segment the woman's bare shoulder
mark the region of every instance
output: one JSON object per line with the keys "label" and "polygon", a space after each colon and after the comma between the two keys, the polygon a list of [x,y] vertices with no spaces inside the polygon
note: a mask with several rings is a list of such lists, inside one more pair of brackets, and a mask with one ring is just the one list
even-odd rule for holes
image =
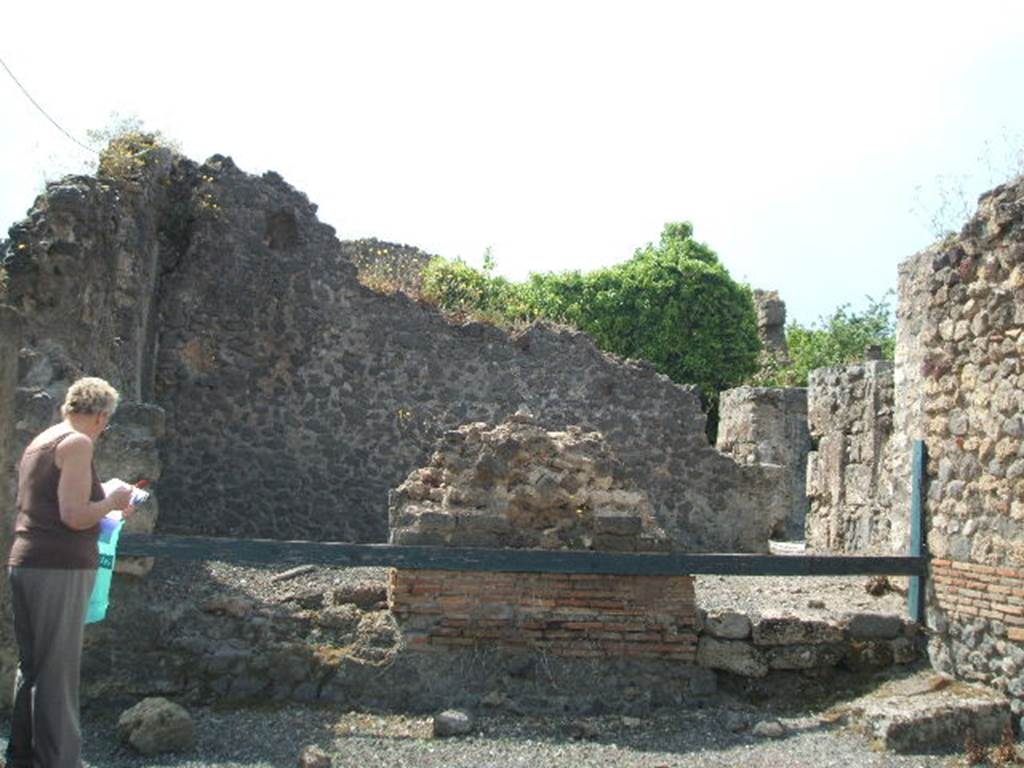
{"label": "woman's bare shoulder", "polygon": [[26,450],[31,451],[51,445],[63,436],[69,433],[69,430],[61,424],[56,424],[42,431],[35,436],[26,447]]}
{"label": "woman's bare shoulder", "polygon": [[35,450],[56,444],[55,452],[58,465],[69,457],[91,459],[93,448],[93,441],[85,434],[56,425],[41,433],[31,442],[27,450]]}

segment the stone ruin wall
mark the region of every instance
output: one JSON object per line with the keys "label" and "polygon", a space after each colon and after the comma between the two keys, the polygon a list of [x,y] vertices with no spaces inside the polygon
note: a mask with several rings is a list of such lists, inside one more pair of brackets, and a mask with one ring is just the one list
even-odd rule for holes
{"label": "stone ruin wall", "polygon": [[[7,444],[0,434],[0,456],[9,475],[21,442],[53,418],[67,383],[85,372],[106,376],[127,395],[114,439],[97,459],[113,473],[128,463],[138,473],[157,478],[166,503],[160,529],[174,532],[380,540],[386,490],[424,459],[445,428],[472,420],[496,421],[525,404],[545,426],[573,423],[600,430],[650,496],[656,516],[681,550],[762,550],[768,534],[793,514],[789,462],[765,462],[767,447],[736,437],[728,451],[747,457],[738,464],[707,447],[696,396],[642,366],[601,355],[584,335],[538,326],[514,337],[476,323],[454,328],[432,311],[404,297],[383,297],[359,286],[345,256],[352,250],[315,219],[315,207],[272,172],[259,179],[240,173],[227,158],[215,157],[202,166],[162,154],[137,178],[117,183],[84,177],[63,180],[37,201],[28,219],[12,229],[12,301],[21,311],[0,310],[2,329],[18,328],[0,339],[20,352],[18,367],[0,365],[0,424],[8,426]],[[738,652],[731,645],[725,662],[712,647],[704,665],[729,670]],[[786,404],[783,430],[794,431],[796,409]],[[788,668],[785,655],[753,669]],[[209,665],[227,672],[216,649]],[[767,514],[751,521],[751,509]]]}
{"label": "stone ruin wall", "polygon": [[[640,713],[706,696],[720,684],[755,690],[819,684],[839,672],[868,673],[915,662],[923,650],[919,628],[895,615],[856,612],[825,621],[806,617],[749,615],[725,609],[698,610],[692,577],[390,570],[388,582],[338,580],[329,569],[308,579],[302,568],[276,573],[245,571],[247,578],[221,581],[184,563],[162,560],[158,578],[115,581],[111,618],[88,631],[84,676],[87,695],[168,695],[231,700],[320,701],[346,706],[424,711],[451,706],[507,706],[514,711],[616,711]],[[398,543],[646,552],[663,550],[670,544],[650,512],[648,498],[628,478],[600,435],[573,427],[547,433],[520,412],[501,425],[470,424],[449,432],[426,466],[414,471],[391,496],[391,540]],[[116,647],[118,665],[109,663],[110,648]]]}
{"label": "stone ruin wall", "polygon": [[928,624],[935,632],[929,649],[935,667],[967,679],[989,683],[1013,696],[1016,714],[1024,713],[1024,369],[1024,176],[982,196],[977,213],[959,234],[908,260],[900,270],[900,385],[905,389],[900,402],[902,439],[924,438],[928,451],[927,544],[932,560]]}
{"label": "stone ruin wall", "polygon": [[[0,305],[0,500],[14,499],[16,493],[14,412],[15,396],[17,385],[17,354],[20,337],[20,316],[12,309]],[[14,649],[13,629],[10,622],[10,595],[5,584],[0,593],[0,681],[11,681],[17,665],[17,659]],[[3,515],[0,530],[0,552],[8,553],[12,542],[13,521]],[[4,683],[0,689],[0,704],[9,704],[10,687]]]}
{"label": "stone ruin wall", "polygon": [[[225,564],[204,568],[164,559],[154,579],[116,579],[109,620],[89,627],[83,675],[86,695],[166,695],[231,700],[320,701],[346,706],[424,711],[449,706],[507,706],[528,711],[616,711],[640,713],[713,694],[720,680],[727,686],[815,685],[840,671],[869,672],[914,662],[922,652],[919,629],[897,616],[858,612],[825,622],[807,617],[764,617],[727,610],[698,610],[691,577],[391,570],[388,585],[349,572],[339,583],[337,570],[242,571],[246,578],[223,579]],[[471,424],[449,432],[426,466],[412,472],[391,497],[391,539],[397,543],[645,552],[665,550],[670,544],[651,514],[647,495],[634,485],[599,434],[571,427],[548,433],[522,412],[500,425]]]}
{"label": "stone ruin wall", "polygon": [[816,551],[855,554],[892,554],[905,552],[909,539],[909,506],[894,504],[891,470],[894,420],[894,364],[889,361],[868,361],[864,363],[812,371],[808,388],[808,423],[811,437],[817,446],[808,457],[806,484],[809,507],[806,529],[808,547]]}
{"label": "stone ruin wall", "polygon": [[[520,411],[500,425],[472,424],[448,433],[426,467],[416,470],[390,495],[390,542],[400,544],[526,549],[646,552],[670,550],[671,542],[654,520],[647,495],[630,480],[600,434],[575,427],[549,432],[539,426],[530,414]],[[432,651],[479,645],[565,657],[668,659],[691,664],[695,661],[697,634],[693,576],[626,575],[455,571],[426,571],[396,567],[389,576],[389,602],[409,650]]]}
{"label": "stone ruin wall", "polygon": [[514,335],[481,324],[452,325],[432,309],[401,295],[383,296],[362,286],[333,230],[315,219],[316,206],[273,173],[249,177],[220,155],[202,165],[159,151],[128,179],[72,177],[51,185],[24,221],[11,228],[9,302],[25,316],[15,409],[20,442],[54,418],[66,384],[85,371],[107,377],[133,402],[164,409],[167,427],[160,441],[160,529],[166,532],[381,542],[386,536],[387,492],[427,456],[437,438],[452,426],[477,420],[496,422],[524,405],[545,425],[576,424],[601,431],[652,499],[654,513],[681,550],[764,551],[768,534],[787,513],[777,491],[778,468],[739,465],[707,444],[698,398],[692,389],[675,385],[645,364],[621,361],[598,351],[584,334],[538,325]]}
{"label": "stone ruin wall", "polygon": [[807,414],[807,390],[803,388],[774,388],[745,386],[722,392],[720,402],[720,418],[716,445],[719,450],[744,465],[770,465],[780,467],[780,494],[784,497],[788,514],[772,533],[773,539],[803,540],[808,509],[808,500],[805,490],[808,454],[811,447]]}

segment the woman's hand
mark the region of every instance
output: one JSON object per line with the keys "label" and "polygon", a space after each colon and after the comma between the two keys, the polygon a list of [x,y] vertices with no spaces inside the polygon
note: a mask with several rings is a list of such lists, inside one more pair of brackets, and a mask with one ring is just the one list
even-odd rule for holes
{"label": "woman's hand", "polygon": [[112,490],[107,496],[107,500],[113,510],[119,510],[123,512],[134,509],[131,505],[132,492],[133,492],[132,486],[124,484]]}

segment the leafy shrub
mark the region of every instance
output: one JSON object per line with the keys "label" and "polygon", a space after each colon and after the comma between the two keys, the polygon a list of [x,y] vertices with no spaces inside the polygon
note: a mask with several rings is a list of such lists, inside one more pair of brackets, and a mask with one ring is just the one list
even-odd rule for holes
{"label": "leafy shrub", "polygon": [[464,312],[474,311],[495,317],[505,323],[541,318],[574,326],[590,334],[600,348],[621,356],[646,360],[676,382],[698,385],[710,403],[720,390],[737,385],[756,371],[759,348],[755,313],[750,289],[734,282],[709,246],[694,240],[690,223],[670,223],[664,227],[659,244],[638,249],[628,262],[584,274],[577,271],[533,274],[522,284],[492,276],[493,261],[479,271],[461,261],[434,260],[424,273],[423,296],[447,311]]}

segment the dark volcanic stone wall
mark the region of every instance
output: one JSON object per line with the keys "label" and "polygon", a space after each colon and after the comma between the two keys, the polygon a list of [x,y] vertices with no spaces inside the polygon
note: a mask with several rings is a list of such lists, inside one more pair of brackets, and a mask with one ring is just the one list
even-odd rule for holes
{"label": "dark volcanic stone wall", "polygon": [[620,362],[599,352],[586,335],[536,326],[513,339],[495,328],[475,324],[453,327],[436,312],[401,295],[385,297],[360,286],[330,227],[318,223],[307,200],[274,177],[261,180],[244,174],[222,159],[201,167],[199,196],[208,209],[197,219],[188,253],[162,286],[157,399],[168,411],[168,436],[164,443],[163,526],[166,530],[291,538],[386,540],[387,493],[424,461],[444,431],[472,421],[498,422],[524,406],[551,430],[574,424],[601,432],[651,495],[658,517],[684,548],[762,549],[771,525],[759,520],[757,471],[739,467],[707,445],[696,396],[644,366]]}
{"label": "dark volcanic stone wall", "polygon": [[[15,411],[18,359],[17,351],[20,345],[21,326],[20,317],[13,309],[0,305],[0,551],[6,556],[12,543],[14,510],[11,502],[16,498],[15,450]],[[0,682],[0,705],[9,706],[12,687],[6,683],[13,681],[13,675],[17,665],[17,655],[14,651],[14,643],[9,591],[5,583],[0,591]]]}
{"label": "dark volcanic stone wall", "polygon": [[4,256],[10,274],[9,303],[21,311],[23,322],[20,386],[27,396],[64,396],[62,387],[82,374],[103,376],[120,389],[125,399],[147,399],[152,388],[153,302],[160,264],[175,246],[168,234],[172,208],[170,188],[175,180],[175,161],[169,152],[153,152],[148,159],[148,167],[131,179],[113,180],[84,176],[69,177],[48,186],[23,221],[12,227]]}
{"label": "dark volcanic stone wall", "polygon": [[[560,429],[570,424],[601,432],[638,484],[649,493],[655,515],[682,550],[763,550],[771,528],[787,514],[774,505],[772,468],[739,466],[707,445],[697,396],[644,366],[605,356],[584,334],[538,326],[514,336],[477,324],[453,326],[432,309],[402,295],[384,296],[361,285],[332,228],[316,221],[315,206],[273,172],[257,178],[240,172],[228,158],[216,156],[200,166],[179,157],[149,165],[138,179],[121,183],[75,180],[91,197],[61,204],[67,233],[57,254],[43,243],[55,201],[43,198],[28,221],[11,232],[31,255],[12,275],[12,286],[38,332],[33,347],[59,342],[74,368],[108,376],[165,409],[168,427],[161,443],[160,530],[168,532],[317,539],[386,540],[388,491],[427,460],[438,436],[471,421],[499,422],[523,406],[547,429]],[[52,282],[67,294],[68,315],[41,304]],[[45,283],[32,283],[32,274],[48,274]],[[83,300],[99,290],[99,302]],[[98,320],[87,313],[105,307]]]}

